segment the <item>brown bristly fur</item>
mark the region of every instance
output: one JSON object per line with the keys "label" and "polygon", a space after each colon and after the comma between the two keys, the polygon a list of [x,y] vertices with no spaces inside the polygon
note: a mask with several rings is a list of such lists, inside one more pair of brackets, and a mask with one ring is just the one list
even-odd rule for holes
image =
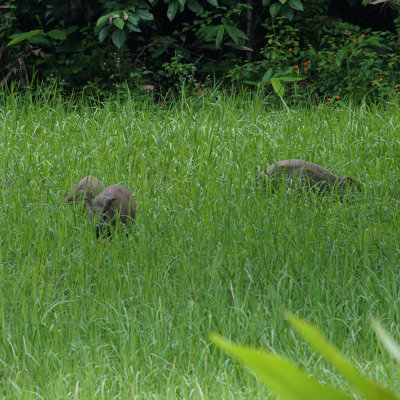
{"label": "brown bristly fur", "polygon": [[335,188],[339,189],[343,194],[348,189],[360,191],[361,187],[358,181],[352,178],[339,176],[314,163],[308,161],[297,159],[288,159],[284,160],[278,161],[268,166],[264,172],[264,170],[259,172],[259,179],[267,178],[281,182],[285,179],[288,184],[295,182],[304,187],[313,188],[317,189],[319,193],[330,192]]}
{"label": "brown bristly fur", "polygon": [[92,219],[95,215],[100,225],[98,230],[101,230],[111,224],[115,225],[115,216],[118,211],[120,222],[124,224],[136,217],[136,206],[135,199],[127,188],[119,184],[115,184],[105,188],[95,197],[93,201],[89,200],[85,201],[85,205],[88,210],[90,220]]}
{"label": "brown bristly fur", "polygon": [[81,200],[93,200],[96,196],[104,187],[103,183],[94,175],[88,175],[83,178],[76,184],[72,188],[68,194],[63,200],[63,203],[70,203],[77,202]]}

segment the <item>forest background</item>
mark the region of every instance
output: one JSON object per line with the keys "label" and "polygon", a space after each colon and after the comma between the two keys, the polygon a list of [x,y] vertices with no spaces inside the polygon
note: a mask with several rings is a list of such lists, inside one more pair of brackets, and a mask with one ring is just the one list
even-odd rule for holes
{"label": "forest background", "polygon": [[284,81],[291,99],[306,95],[334,102],[348,95],[359,97],[367,94],[372,97],[396,93],[399,85],[400,39],[400,3],[396,0],[306,0],[133,0],[129,1],[99,0],[41,1],[13,0],[0,7],[0,84],[2,88],[14,81],[29,87],[35,78],[42,83],[57,80],[66,91],[95,88],[105,93],[115,90],[115,86],[127,83],[131,89],[148,90],[161,94],[181,86],[182,82],[200,92],[217,81],[228,87],[236,86],[265,87],[267,91],[282,91]]}

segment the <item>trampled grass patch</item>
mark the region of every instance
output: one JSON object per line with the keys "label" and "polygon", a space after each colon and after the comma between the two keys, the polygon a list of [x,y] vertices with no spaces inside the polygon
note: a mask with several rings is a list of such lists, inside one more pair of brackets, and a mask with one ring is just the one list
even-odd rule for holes
{"label": "trampled grass patch", "polygon": [[[0,237],[0,394],[5,398],[39,398],[238,399],[264,399],[269,392],[248,373],[209,342],[208,333],[213,331],[238,342],[287,354],[321,380],[343,388],[344,380],[293,334],[282,313],[287,310],[319,326],[362,371],[398,393],[397,366],[379,346],[369,324],[369,315],[376,316],[395,339],[399,340],[399,254],[400,106],[388,103],[373,108],[344,105],[299,106],[288,112],[270,107],[263,97],[243,94],[231,97],[214,91],[203,98],[181,98],[161,105],[149,98],[124,97],[121,101],[67,101],[56,95],[34,100],[13,95],[3,96],[0,114]],[[257,168],[285,158],[308,159],[340,175],[349,175],[360,180],[364,190],[351,201],[339,201],[337,197],[278,193],[270,196],[255,185]],[[100,177],[106,185],[121,183],[133,193],[137,203],[136,223],[132,227],[117,229],[111,241],[98,239],[84,209],[59,205],[74,183],[89,173]]]}

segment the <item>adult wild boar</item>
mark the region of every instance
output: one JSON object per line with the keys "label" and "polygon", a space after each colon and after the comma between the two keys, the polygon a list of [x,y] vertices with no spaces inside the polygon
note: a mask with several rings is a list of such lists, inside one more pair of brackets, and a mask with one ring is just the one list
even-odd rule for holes
{"label": "adult wild boar", "polygon": [[259,178],[266,178],[271,179],[273,183],[281,182],[285,179],[287,184],[296,183],[303,187],[316,189],[320,193],[328,193],[335,189],[339,190],[343,194],[348,190],[352,191],[357,190],[362,190],[358,181],[350,177],[336,175],[333,173],[318,165],[308,161],[297,159],[289,159],[275,162],[267,167],[266,171],[261,171]]}

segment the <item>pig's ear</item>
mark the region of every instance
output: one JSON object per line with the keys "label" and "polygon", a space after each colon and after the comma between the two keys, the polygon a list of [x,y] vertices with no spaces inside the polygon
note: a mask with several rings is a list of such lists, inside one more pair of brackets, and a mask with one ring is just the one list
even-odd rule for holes
{"label": "pig's ear", "polygon": [[115,206],[116,198],[110,198],[112,199],[107,199],[107,201],[106,201],[103,209],[103,213],[113,213],[115,210]]}

